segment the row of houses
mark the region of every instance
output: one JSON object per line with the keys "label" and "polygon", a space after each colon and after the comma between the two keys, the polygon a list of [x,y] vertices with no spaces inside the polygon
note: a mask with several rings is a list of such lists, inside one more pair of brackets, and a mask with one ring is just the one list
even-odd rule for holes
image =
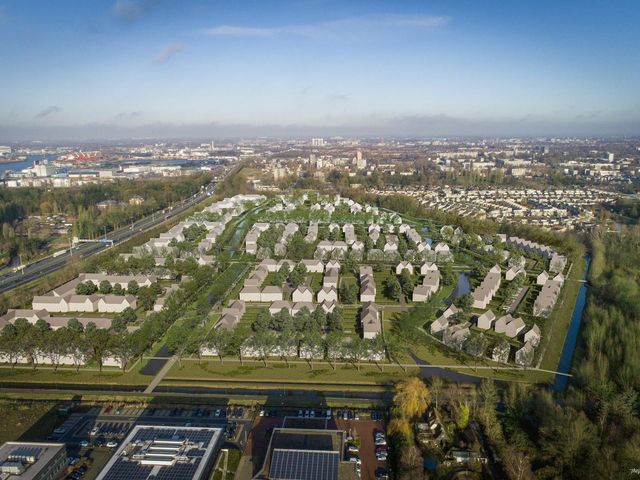
{"label": "row of houses", "polygon": [[[515,363],[522,366],[530,366],[533,361],[535,350],[541,339],[541,333],[539,328],[535,323],[528,331],[524,322],[521,318],[515,318],[510,315],[506,315],[497,319],[491,310],[488,310],[481,315],[477,317],[477,327],[486,331],[494,327],[495,332],[504,334],[512,339],[520,335],[525,344],[515,352]],[[445,344],[460,347],[471,333],[471,322],[456,323],[452,321],[460,310],[452,304],[431,325],[431,334],[441,334]],[[494,361],[504,363],[508,362],[511,346],[507,343],[500,343],[492,350],[491,356]]]}
{"label": "row of houses", "polygon": [[279,255],[285,255],[287,250],[287,246],[290,237],[299,231],[299,225],[296,223],[290,222],[285,225],[280,239],[274,247],[274,252]]}
{"label": "row of houses", "polygon": [[373,270],[371,266],[361,266],[359,270],[360,292],[360,301],[364,303],[365,302],[375,302],[375,298],[377,293],[377,289],[373,274]]}
{"label": "row of houses", "polygon": [[488,330],[492,329],[497,333],[501,333],[510,338],[514,338],[524,333],[523,342],[530,342],[536,347],[541,339],[541,332],[536,323],[528,330],[525,323],[521,317],[514,318],[510,313],[499,318],[489,309],[477,317],[477,328],[484,330]]}
{"label": "row of houses", "polygon": [[281,300],[283,300],[283,288],[276,286],[267,286],[261,289],[261,287],[269,273],[269,271],[266,267],[259,265],[252,272],[244,282],[244,285],[239,295],[239,299],[245,302],[271,302]]}
{"label": "row of houses", "polygon": [[110,328],[112,320],[111,318],[103,317],[68,316],[52,316],[45,310],[21,309],[9,309],[6,314],[0,317],[0,329],[4,328],[9,323],[13,324],[19,318],[25,318],[29,323],[34,324],[39,320],[43,320],[50,324],[52,329],[56,329],[67,326],[68,322],[73,318],[77,319],[85,328],[89,323],[93,322],[97,328]]}
{"label": "row of houses", "polygon": [[497,292],[501,284],[501,269],[497,264],[491,268],[481,283],[474,291],[472,294],[473,298],[473,308],[485,309],[493,297]]}
{"label": "row of houses", "polygon": [[54,289],[50,293],[55,296],[63,297],[75,294],[77,285],[81,283],[92,282],[97,288],[104,281],[108,282],[112,288],[118,285],[123,289],[127,289],[129,283],[134,282],[140,287],[148,287],[157,281],[156,275],[113,275],[101,273],[81,273],[74,279]]}
{"label": "row of houses", "polygon": [[551,247],[544,245],[518,237],[512,236],[507,237],[506,235],[501,234],[497,236],[505,243],[523,250],[527,252],[533,253],[549,260],[549,270],[553,273],[562,273],[567,263],[567,257],[558,253]]}
{"label": "row of houses", "polygon": [[253,225],[251,229],[247,234],[245,238],[245,249],[247,253],[255,255],[257,253],[258,245],[258,239],[262,233],[270,228],[270,223],[258,222]]}
{"label": "row of houses", "polygon": [[213,328],[221,328],[227,330],[233,330],[240,321],[246,310],[246,303],[242,300],[232,300],[227,307],[222,310],[220,318]]}
{"label": "row of houses", "polygon": [[132,295],[101,295],[97,294],[89,295],[75,295],[60,296],[51,295],[35,296],[32,301],[32,310],[44,310],[50,313],[85,312],[112,313],[118,313],[122,312],[127,308],[136,309],[137,303],[136,298]]}
{"label": "row of houses", "polygon": [[537,283],[539,284],[544,280],[542,287],[533,305],[533,316],[548,316],[554,308],[565,280],[563,275],[559,273],[552,278],[549,278],[545,271],[538,276]]}
{"label": "row of houses", "polygon": [[288,311],[293,316],[297,315],[301,311],[306,308],[309,312],[313,313],[317,308],[321,308],[326,315],[334,311],[336,305],[335,301],[331,302],[325,301],[321,303],[305,302],[306,301],[292,302],[284,300],[273,302],[269,307],[269,313],[274,316],[284,310]]}

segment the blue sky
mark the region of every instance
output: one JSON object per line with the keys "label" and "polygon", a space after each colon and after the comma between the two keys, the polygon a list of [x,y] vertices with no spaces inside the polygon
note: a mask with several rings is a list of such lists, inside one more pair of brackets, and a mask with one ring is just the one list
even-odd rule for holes
{"label": "blue sky", "polygon": [[217,1],[121,0],[59,1],[0,0],[0,139],[25,138],[122,137],[140,135],[180,135],[337,134],[465,135],[470,134],[640,134],[640,42],[637,31],[640,20],[640,1],[602,1],[428,1],[333,1],[321,0]]}

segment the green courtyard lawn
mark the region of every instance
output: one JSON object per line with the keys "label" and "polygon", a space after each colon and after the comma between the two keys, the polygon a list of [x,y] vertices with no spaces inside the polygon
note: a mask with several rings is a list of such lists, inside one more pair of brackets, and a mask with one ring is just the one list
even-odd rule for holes
{"label": "green courtyard lawn", "polygon": [[385,282],[386,278],[390,275],[395,275],[395,271],[390,267],[388,268],[390,269],[379,272],[374,271],[374,280],[376,287],[376,303],[382,305],[399,305],[399,300],[395,300],[386,296],[385,291]]}
{"label": "green courtyard lawn", "polygon": [[343,315],[343,320],[342,327],[344,332],[348,335],[356,333],[359,325],[359,317],[360,305],[339,305],[342,309]]}

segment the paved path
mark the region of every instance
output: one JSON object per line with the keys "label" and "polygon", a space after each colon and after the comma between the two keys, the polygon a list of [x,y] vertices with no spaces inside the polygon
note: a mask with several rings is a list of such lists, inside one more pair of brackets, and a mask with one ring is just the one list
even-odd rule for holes
{"label": "paved path", "polygon": [[167,361],[163,367],[157,374],[153,379],[145,390],[144,393],[148,394],[153,393],[154,389],[158,386],[164,377],[169,371],[175,362],[175,358],[173,357]]}

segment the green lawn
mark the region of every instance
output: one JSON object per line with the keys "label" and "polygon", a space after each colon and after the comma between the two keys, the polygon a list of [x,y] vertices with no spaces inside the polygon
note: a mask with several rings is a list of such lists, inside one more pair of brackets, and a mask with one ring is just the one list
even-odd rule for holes
{"label": "green lawn", "polygon": [[62,370],[54,371],[50,369],[39,368],[35,370],[31,368],[17,368],[13,369],[4,367],[0,369],[0,382],[7,382],[49,383],[72,384],[80,384],[145,385],[149,383],[151,377],[142,375],[138,372],[139,368],[135,368],[128,372],[122,372],[122,370],[110,369],[105,368],[102,373],[97,371],[82,369],[78,372],[74,370]]}
{"label": "green lawn", "polygon": [[411,373],[417,373],[417,369],[412,369],[406,374],[398,366],[385,365],[382,370],[374,364],[363,366],[358,370],[350,365],[337,366],[335,370],[325,361],[315,362],[312,370],[307,363],[293,364],[289,367],[282,361],[269,361],[267,368],[260,362],[245,362],[244,366],[237,361],[231,362],[227,360],[222,364],[217,360],[213,359],[200,362],[194,359],[182,361],[182,367],[177,362],[169,372],[161,384],[168,382],[172,384],[206,380],[221,382],[229,381],[233,383],[244,381],[250,382],[301,383],[310,382],[316,384],[327,384],[327,389],[334,383],[337,389],[344,388],[336,384],[342,383],[365,386],[389,384]]}

